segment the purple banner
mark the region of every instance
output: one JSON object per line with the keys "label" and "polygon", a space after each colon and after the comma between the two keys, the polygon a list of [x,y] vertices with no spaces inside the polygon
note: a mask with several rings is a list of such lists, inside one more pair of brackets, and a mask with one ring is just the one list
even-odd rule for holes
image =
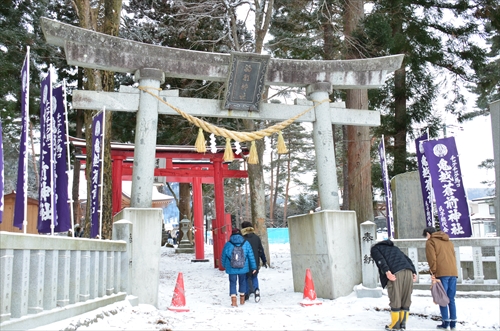
{"label": "purple banner", "polygon": [[387,227],[388,239],[394,239],[394,223],[393,214],[392,197],[392,193],[390,185],[389,175],[388,175],[386,159],[385,154],[385,147],[383,138],[379,145],[379,149],[380,161],[382,173],[382,181],[383,181],[386,200],[386,211]]}
{"label": "purple banner", "polygon": [[28,150],[27,146],[28,142],[27,135],[28,135],[29,115],[29,52],[25,59],[21,73],[21,117],[22,125],[20,141],[20,150],[18,162],[18,172],[16,190],[16,194],[13,219],[13,225],[22,230],[24,221],[27,221],[27,206],[28,184]]}
{"label": "purple banner", "polygon": [[98,235],[100,235],[100,206],[99,202],[100,198],[99,194],[101,182],[100,181],[102,143],[103,129],[103,112],[101,112],[94,116],[92,126],[93,135],[92,136],[92,163],[90,179],[91,197],[90,195],[91,203],[91,208],[90,212],[91,216],[91,238],[94,238]]}
{"label": "purple banner", "polygon": [[68,196],[68,190],[69,186],[67,158],[66,133],[65,113],[66,109],[65,104],[65,91],[62,85],[53,90],[53,107],[54,111],[53,116],[53,127],[54,131],[53,134],[55,170],[55,203],[56,209],[55,222],[56,226],[54,230],[56,232],[65,232],[71,229],[71,219],[70,206]]}
{"label": "purple banner", "polygon": [[0,195],[1,193],[0,200],[0,224],[1,224],[3,220],[4,204],[4,167],[3,146],[3,139],[2,122],[0,118]]}
{"label": "purple banner", "polygon": [[53,233],[52,228],[58,225],[55,222],[55,205],[54,200],[55,194],[53,154],[53,133],[52,94],[51,70],[49,70],[47,77],[41,81],[40,118],[40,128],[41,132],[40,151],[40,171],[39,202],[38,229],[39,233]]}
{"label": "purple banner", "polygon": [[429,169],[428,162],[424,152],[423,146],[423,142],[428,140],[428,136],[427,133],[420,137],[415,140],[416,148],[416,153],[418,164],[418,169],[420,178],[423,200],[425,216],[426,227],[430,226],[434,226],[433,213],[433,207],[432,184]]}
{"label": "purple banner", "polygon": [[454,137],[451,137],[442,139],[423,142],[424,152],[428,162],[436,203],[437,213],[441,230],[446,233],[452,238],[471,237],[472,233],[471,224],[466,196],[463,185],[459,162],[459,159]]}

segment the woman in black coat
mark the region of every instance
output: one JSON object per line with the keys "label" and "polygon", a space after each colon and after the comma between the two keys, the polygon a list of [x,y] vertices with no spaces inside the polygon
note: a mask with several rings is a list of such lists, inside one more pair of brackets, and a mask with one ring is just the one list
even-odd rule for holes
{"label": "woman in black coat", "polygon": [[250,293],[254,293],[255,300],[256,302],[260,301],[260,292],[258,278],[258,272],[260,268],[260,264],[259,257],[262,261],[262,263],[267,269],[267,261],[262,243],[260,238],[255,232],[251,222],[246,221],[241,224],[242,229],[241,233],[246,240],[251,244],[255,259],[257,263],[257,272],[247,275],[247,291],[245,297],[248,301]]}

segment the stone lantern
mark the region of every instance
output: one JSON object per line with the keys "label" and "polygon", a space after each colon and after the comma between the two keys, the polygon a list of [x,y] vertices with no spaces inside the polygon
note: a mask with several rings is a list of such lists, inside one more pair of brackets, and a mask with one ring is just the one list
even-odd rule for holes
{"label": "stone lantern", "polygon": [[181,231],[182,236],[177,248],[176,248],[175,252],[178,253],[194,253],[194,248],[192,244],[190,242],[187,235],[191,222],[190,220],[186,218],[186,215],[180,222],[180,226],[179,231]]}

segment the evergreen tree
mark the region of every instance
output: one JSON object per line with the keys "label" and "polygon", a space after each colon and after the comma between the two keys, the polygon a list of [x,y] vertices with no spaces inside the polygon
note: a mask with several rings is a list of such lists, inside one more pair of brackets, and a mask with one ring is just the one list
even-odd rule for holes
{"label": "evergreen tree", "polygon": [[[298,175],[307,173],[316,174],[315,168],[314,147],[311,131],[305,129],[301,123],[293,123],[283,131],[283,137],[287,147],[288,153],[280,155],[274,151],[270,153],[271,159],[269,168],[265,169],[271,179],[270,183],[269,216],[269,222],[274,223],[275,226],[287,226],[288,204],[290,201],[290,191],[292,186],[296,188],[301,187],[300,191],[308,191],[309,185],[301,180]],[[271,142],[271,146],[275,146],[276,142]],[[279,204],[278,201],[284,201]]]}
{"label": "evergreen tree", "polygon": [[500,4],[494,0],[484,0],[481,7],[478,8],[474,14],[476,18],[484,21],[484,32],[487,45],[489,49],[487,54],[488,60],[487,64],[479,69],[479,79],[477,85],[472,87],[472,91],[479,95],[477,102],[478,111],[463,115],[462,118],[465,120],[477,115],[489,114],[489,108],[488,104],[496,100],[500,100]]}
{"label": "evergreen tree", "polygon": [[20,139],[21,123],[20,119],[21,111],[21,103],[20,99],[21,89],[21,70],[29,45],[30,49],[29,113],[30,125],[29,129],[28,170],[28,196],[36,199],[38,195],[38,166],[37,153],[34,147],[39,142],[40,88],[40,80],[46,76],[49,65],[53,64],[60,83],[63,78],[71,80],[71,73],[59,49],[46,43],[39,23],[42,15],[67,21],[71,19],[58,10],[60,5],[58,1],[3,1],[0,5],[0,65],[2,69],[2,74],[0,88],[0,115],[2,119],[5,169],[5,192],[16,190]]}
{"label": "evergreen tree", "polygon": [[[473,42],[471,38],[478,34],[480,22],[474,19],[473,12],[478,3],[464,1],[450,2],[438,0],[434,1],[407,0],[389,1],[375,1],[372,11],[364,21],[366,35],[359,35],[360,40],[365,38],[364,44],[369,45],[367,56],[377,56],[393,54],[405,54],[402,67],[395,72],[393,79],[387,81],[381,92],[371,91],[370,103],[373,108],[382,110],[382,125],[375,130],[377,135],[385,134],[387,153],[393,156],[393,168],[389,170],[391,176],[411,170],[411,161],[407,152],[407,140],[421,133],[412,129],[417,126],[429,128],[431,136],[435,136],[442,123],[436,111],[435,100],[440,99],[447,102],[444,110],[459,117],[465,112],[460,106],[465,102],[461,88],[466,84],[475,82],[476,78],[475,74],[485,62],[485,51]],[[451,77],[449,81],[440,83],[446,83],[451,87],[445,90],[440,86],[439,77]]]}
{"label": "evergreen tree", "polygon": [[297,196],[291,199],[289,210],[290,210],[289,214],[290,216],[297,215],[306,214],[310,212],[315,210],[317,206],[317,195],[302,193]]}

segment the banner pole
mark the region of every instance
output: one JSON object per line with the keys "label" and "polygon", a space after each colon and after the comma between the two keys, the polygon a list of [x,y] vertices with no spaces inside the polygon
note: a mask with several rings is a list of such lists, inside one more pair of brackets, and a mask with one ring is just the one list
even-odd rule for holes
{"label": "banner pole", "polygon": [[[26,144],[27,144],[29,119],[29,91],[30,63],[29,59],[30,53],[30,46],[27,46],[26,65],[27,63],[26,96],[25,101],[26,103],[25,108],[27,113],[24,119],[24,125],[26,129],[23,133]],[[27,225],[28,223],[27,218],[28,216],[27,211],[27,207],[28,201],[27,203],[28,189],[28,154],[26,149],[26,154],[24,162],[24,179],[23,188],[24,194],[23,227],[23,233],[26,234],[27,232]]]}
{"label": "banner pole", "polygon": [[[432,226],[436,227],[435,226],[436,224],[435,215],[435,206],[434,208],[435,202],[434,191],[432,188],[432,179],[431,181],[431,188],[430,192],[431,200],[431,208]],[[426,129],[427,139],[426,138],[427,142],[430,138],[429,133],[429,128]]]}
{"label": "banner pole", "polygon": [[[53,119],[54,110],[53,97],[53,87],[52,68],[52,64],[50,64],[49,69],[49,86],[50,118],[50,161],[51,165],[50,178],[50,188],[55,189],[54,182],[55,161],[54,156],[54,134],[53,130],[54,126]],[[56,213],[55,194],[51,194],[50,202],[51,206],[51,235],[54,235],[55,224],[54,223]]]}
{"label": "banner pole", "polygon": [[[66,87],[66,78],[63,81],[63,88],[64,108],[65,120],[66,136],[66,140],[65,145],[66,143],[67,161],[67,169],[66,173],[68,177],[68,183],[69,181],[69,176],[71,167],[70,164],[70,148],[69,135],[68,112],[67,108]],[[72,236],[75,237],[74,220],[74,211],[73,204],[74,202],[72,194],[72,189],[68,184],[68,201],[67,201],[70,205],[70,214],[71,224]]]}

